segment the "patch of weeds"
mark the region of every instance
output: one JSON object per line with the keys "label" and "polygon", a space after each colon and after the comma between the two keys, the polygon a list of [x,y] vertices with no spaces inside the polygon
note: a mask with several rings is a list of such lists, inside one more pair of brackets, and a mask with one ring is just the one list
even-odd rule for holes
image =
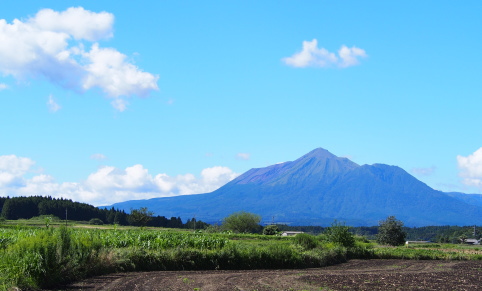
{"label": "patch of weeds", "polygon": [[446,269],[444,264],[438,264],[437,267],[434,268],[434,270],[441,271],[447,270]]}
{"label": "patch of weeds", "polygon": [[190,279],[186,277],[182,278],[182,277],[179,277],[183,279],[182,280],[182,282],[188,285],[192,283],[193,281]]}

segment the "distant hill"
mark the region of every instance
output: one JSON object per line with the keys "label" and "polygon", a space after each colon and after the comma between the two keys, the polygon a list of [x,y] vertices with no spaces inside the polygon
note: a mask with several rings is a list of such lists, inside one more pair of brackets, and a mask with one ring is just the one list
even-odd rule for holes
{"label": "distant hill", "polygon": [[292,225],[329,225],[336,219],[353,226],[362,226],[377,225],[378,221],[390,215],[394,215],[408,226],[445,225],[482,225],[482,199],[462,193],[445,193],[431,188],[399,167],[379,164],[361,166],[345,158],[338,157],[319,147],[296,160],[261,168],[251,169],[212,193],[128,201],[114,204],[115,208],[128,210],[132,208],[147,207],[156,213],[168,216],[188,218],[195,217],[209,223],[219,222],[223,218],[234,212],[243,210],[261,215],[264,222],[286,223]]}

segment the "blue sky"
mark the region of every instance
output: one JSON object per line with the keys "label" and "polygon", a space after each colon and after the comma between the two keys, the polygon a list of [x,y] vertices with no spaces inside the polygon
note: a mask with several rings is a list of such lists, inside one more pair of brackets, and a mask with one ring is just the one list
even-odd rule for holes
{"label": "blue sky", "polygon": [[11,2],[0,4],[0,196],[49,195],[100,205],[127,200],[212,191],[248,169],[296,159],[314,148],[322,147],[339,156],[345,156],[360,164],[382,163],[399,166],[436,190],[482,193],[482,137],[480,133],[482,96],[481,68],[482,2],[465,0],[462,4],[451,1],[235,1],[40,1],[22,1],[22,5]]}

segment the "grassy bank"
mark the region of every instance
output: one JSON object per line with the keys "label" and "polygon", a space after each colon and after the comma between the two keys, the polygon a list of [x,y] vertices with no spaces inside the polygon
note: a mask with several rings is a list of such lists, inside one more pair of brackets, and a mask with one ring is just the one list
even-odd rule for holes
{"label": "grassy bank", "polygon": [[378,247],[374,249],[374,258],[385,259],[405,259],[428,260],[482,260],[482,250],[479,246],[459,244],[447,244],[432,243],[428,244],[424,244],[407,247],[403,246],[397,247]]}

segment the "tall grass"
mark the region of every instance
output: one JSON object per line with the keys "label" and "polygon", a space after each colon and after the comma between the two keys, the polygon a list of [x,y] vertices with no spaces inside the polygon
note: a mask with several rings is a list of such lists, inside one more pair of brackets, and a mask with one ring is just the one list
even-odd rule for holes
{"label": "tall grass", "polygon": [[71,230],[64,227],[55,229],[33,230],[27,230],[19,231],[17,236],[11,236],[9,242],[5,244],[0,252],[0,278],[1,286],[13,286],[33,288],[44,288],[67,282],[93,274],[98,273],[98,268],[103,268],[102,251],[102,245],[98,239],[83,236],[79,236],[73,241]]}
{"label": "tall grass", "polygon": [[123,249],[121,257],[127,258],[121,268],[123,271],[136,271],[141,270],[145,271],[160,270],[230,270],[253,269],[274,269],[297,268],[320,267],[347,261],[347,250],[343,248],[337,248],[329,250],[316,249],[304,252],[300,252],[292,246],[280,244],[274,244],[268,247],[258,248],[251,246],[248,247],[237,244],[232,244],[220,250],[178,249],[171,249],[159,252],[149,250],[137,249]]}

